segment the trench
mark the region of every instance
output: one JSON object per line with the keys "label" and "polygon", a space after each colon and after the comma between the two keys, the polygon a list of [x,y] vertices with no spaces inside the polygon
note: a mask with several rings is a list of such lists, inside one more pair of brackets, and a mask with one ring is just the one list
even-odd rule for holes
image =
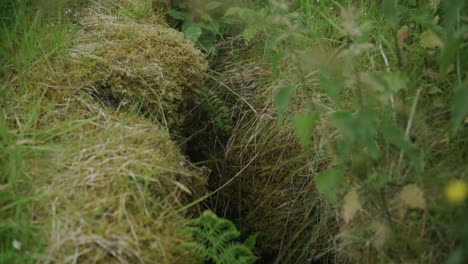
{"label": "trench", "polygon": [[[277,203],[284,202],[283,197],[277,200],[267,201],[272,204],[264,207],[257,206],[265,197],[265,193],[254,191],[259,186],[244,186],[255,180],[254,174],[262,170],[256,162],[240,162],[230,155],[226,155],[226,150],[232,143],[233,139],[239,131],[225,131],[217,125],[217,120],[206,109],[207,102],[202,99],[194,108],[191,116],[184,125],[183,136],[188,139],[183,150],[191,162],[198,166],[209,168],[208,184],[207,188],[209,193],[222,188],[203,202],[206,209],[214,211],[218,216],[231,220],[241,232],[241,242],[255,233],[259,233],[254,253],[261,258],[257,263],[295,263],[294,257],[279,256],[287,254],[288,247],[295,247],[280,239],[267,239],[274,236],[275,228],[279,226],[281,227],[280,236],[284,236],[284,232],[292,232],[297,231],[288,223],[288,219],[282,217],[267,220],[277,223],[274,227],[258,223],[263,220],[258,211],[273,208]],[[238,96],[229,91],[222,92],[223,87],[215,80],[208,77],[205,83],[205,89],[212,89],[218,92],[219,101],[223,102],[222,107],[227,107],[229,111],[236,112],[236,103],[240,104]],[[210,64],[212,72],[221,71],[224,62],[230,58],[225,53],[221,53],[218,57],[212,58]],[[243,118],[248,119],[255,116],[238,112],[238,115],[231,116],[230,123],[242,126]],[[273,181],[270,185],[267,181],[262,188],[282,192],[281,184]],[[303,230],[313,230],[315,222],[309,225]],[[317,259],[307,263],[325,263],[327,262]],[[230,87],[234,91],[241,88],[234,85]],[[229,77],[220,74],[220,78]],[[300,205],[294,205],[300,209]],[[290,198],[288,203],[293,202]]]}
{"label": "trench", "polygon": [[[241,242],[258,232],[254,254],[261,258],[255,263],[334,263],[334,257],[329,248],[330,241],[321,234],[321,228],[328,228],[329,222],[333,225],[332,214],[321,205],[310,176],[318,171],[308,172],[303,177],[299,171],[309,162],[310,155],[315,155],[312,151],[305,153],[290,130],[291,126],[277,119],[275,108],[261,101],[258,94],[263,78],[271,80],[271,75],[253,72],[253,77],[247,82],[240,81],[236,68],[237,64],[248,67],[270,69],[270,65],[263,66],[256,62],[243,65],[242,54],[256,51],[257,46],[248,44],[244,41],[231,36],[226,36],[214,43],[218,51],[216,55],[208,55],[209,68],[198,100],[192,108],[179,133],[185,141],[181,145],[182,151],[195,166],[208,168],[208,193],[216,192],[201,203],[203,207],[233,222],[241,233]],[[246,95],[259,109],[268,108],[273,117],[263,125],[272,127],[274,131],[256,131],[255,133],[265,132],[267,142],[261,144],[260,160],[250,157],[244,159],[241,153],[227,154],[231,148],[242,148],[243,142],[235,139],[241,137],[250,137],[247,132],[258,117],[258,113],[252,113],[252,106],[242,97]],[[174,29],[181,30],[181,24],[171,24]],[[284,140],[292,142],[290,147],[284,144]],[[316,164],[317,170],[322,166]],[[278,212],[270,213],[278,208]]]}

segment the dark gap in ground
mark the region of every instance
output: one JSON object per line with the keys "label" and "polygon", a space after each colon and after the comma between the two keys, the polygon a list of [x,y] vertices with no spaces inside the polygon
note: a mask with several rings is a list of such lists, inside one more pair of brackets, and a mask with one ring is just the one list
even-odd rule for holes
{"label": "dark gap in ground", "polygon": [[[201,97],[198,103],[193,109],[191,117],[186,120],[182,134],[184,138],[188,139],[184,146],[184,150],[190,161],[197,165],[207,167],[210,171],[207,188],[209,192],[216,190],[228,180],[223,176],[230,170],[235,169],[234,174],[241,169],[233,166],[229,166],[229,160],[225,158],[225,149],[229,140],[232,135],[230,131],[226,131],[220,128],[219,121],[210,111],[209,103],[204,98],[209,91],[214,91],[227,108],[231,111],[236,102],[239,98],[228,91],[217,82],[211,78],[207,78],[205,82]],[[240,225],[241,217],[245,216],[248,212],[250,206],[240,201],[238,194],[231,191],[226,191],[227,188],[220,191],[208,199],[205,203],[209,210],[213,211],[219,216],[231,220],[241,232],[241,241],[254,234],[242,231],[251,229]],[[228,53],[235,47],[230,43],[226,42],[219,45],[226,45],[227,47],[220,46],[219,52],[218,56],[210,58],[210,70],[223,72],[226,63],[230,63],[231,56]],[[257,243],[255,252],[261,259],[256,263],[274,263],[280,252],[273,252]],[[241,184],[240,178],[230,183],[230,185],[239,190],[236,186]],[[230,120],[234,125],[236,120]],[[260,229],[256,232],[263,232]]]}

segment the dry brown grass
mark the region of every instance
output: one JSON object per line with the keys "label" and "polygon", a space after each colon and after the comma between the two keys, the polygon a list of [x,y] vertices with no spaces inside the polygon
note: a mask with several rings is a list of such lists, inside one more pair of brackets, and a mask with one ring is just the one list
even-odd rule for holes
{"label": "dry brown grass", "polygon": [[[258,248],[265,261],[279,261],[279,263],[294,263],[298,259],[307,259],[333,246],[332,238],[326,234],[335,227],[329,226],[329,215],[323,213],[323,203],[314,185],[314,176],[326,167],[329,161],[326,154],[322,150],[326,140],[317,135],[313,144],[307,148],[301,146],[292,128],[290,113],[304,107],[308,94],[298,94],[284,118],[279,117],[274,100],[277,90],[294,80],[285,78],[277,82],[272,80],[271,65],[257,61],[251,62],[240,59],[238,64],[221,66],[220,81],[229,85],[231,90],[237,91],[232,119],[237,121],[224,149],[223,157],[219,159],[217,164],[221,184],[231,179],[242,168],[242,172],[238,179],[221,191],[217,203],[219,212],[226,211],[245,235],[260,232],[258,238]],[[306,231],[311,235],[304,235]]]}

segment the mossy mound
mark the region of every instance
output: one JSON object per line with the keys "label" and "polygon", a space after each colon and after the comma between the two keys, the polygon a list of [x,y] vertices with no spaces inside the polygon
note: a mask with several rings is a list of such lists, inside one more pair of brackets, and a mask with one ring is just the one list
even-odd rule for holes
{"label": "mossy mound", "polygon": [[131,19],[98,14],[91,8],[80,23],[83,27],[79,38],[79,42],[71,54],[75,61],[68,67],[67,71],[72,72],[75,83],[80,83],[94,93],[99,98],[106,98],[106,102],[119,109],[137,108],[142,114],[154,117],[167,127],[176,128],[182,124],[184,120],[189,114],[189,109],[196,99],[202,84],[207,65],[204,55],[194,47],[193,43],[186,39],[183,34],[163,24],[151,24],[139,23]]}
{"label": "mossy mound", "polygon": [[116,17],[124,17],[132,19],[140,23],[153,24],[167,24],[166,19],[166,14],[170,9],[170,0],[100,0],[92,5],[92,10],[94,14],[106,15]]}
{"label": "mossy mound", "polygon": [[[31,175],[38,181],[37,195],[41,197],[36,206],[36,222],[46,226],[50,225],[50,229],[44,231],[47,258],[43,262],[64,263],[72,262],[85,263],[155,263],[190,263],[193,258],[186,252],[173,252],[174,248],[186,239],[179,233],[186,220],[183,214],[173,214],[174,210],[181,207],[186,199],[182,193],[204,189],[204,180],[199,170],[189,169],[188,164],[171,140],[167,132],[160,127],[138,118],[118,115],[92,104],[87,104],[85,99],[78,102],[60,105],[52,113],[59,119],[71,114],[69,126],[77,126],[71,132],[56,137],[54,141],[56,148],[47,154],[47,162],[39,161],[32,166]],[[47,183],[41,180],[42,175],[48,175]]]}
{"label": "mossy mound", "polygon": [[180,210],[183,206],[205,194],[206,181],[203,171],[190,164],[171,139],[168,128],[175,128],[183,122],[202,82],[207,65],[204,56],[182,34],[161,24],[140,23],[130,18],[116,18],[108,8],[111,1],[97,1],[83,13],[77,42],[63,57],[53,57],[31,66],[25,74],[32,83],[23,96],[12,96],[11,109],[15,115],[9,119],[21,122],[31,117],[29,106],[34,105],[34,133],[38,138],[27,142],[37,148],[37,155],[31,155],[26,171],[34,183],[34,191],[38,198],[33,203],[33,216],[45,253],[36,257],[38,263],[196,263],[197,259],[190,252],[173,250],[189,239],[180,233],[192,210]]}

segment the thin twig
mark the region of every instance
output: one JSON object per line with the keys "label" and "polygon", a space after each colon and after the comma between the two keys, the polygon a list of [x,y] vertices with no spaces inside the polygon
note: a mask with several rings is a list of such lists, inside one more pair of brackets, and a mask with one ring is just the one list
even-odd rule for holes
{"label": "thin twig", "polygon": [[[379,48],[385,64],[387,72],[391,72],[388,59],[384,51],[381,43],[379,43]],[[394,98],[392,94],[390,97],[391,105],[391,107],[394,108]],[[395,114],[394,112],[394,116],[395,118]]]}
{"label": "thin twig", "polygon": [[[411,110],[410,116],[406,127],[405,133],[405,137],[408,138],[409,138],[409,136],[412,125],[417,107],[417,106],[421,91],[421,88],[419,88],[416,93]],[[397,167],[400,164],[403,158],[404,150],[401,150],[399,159],[397,165],[398,163]]]}

